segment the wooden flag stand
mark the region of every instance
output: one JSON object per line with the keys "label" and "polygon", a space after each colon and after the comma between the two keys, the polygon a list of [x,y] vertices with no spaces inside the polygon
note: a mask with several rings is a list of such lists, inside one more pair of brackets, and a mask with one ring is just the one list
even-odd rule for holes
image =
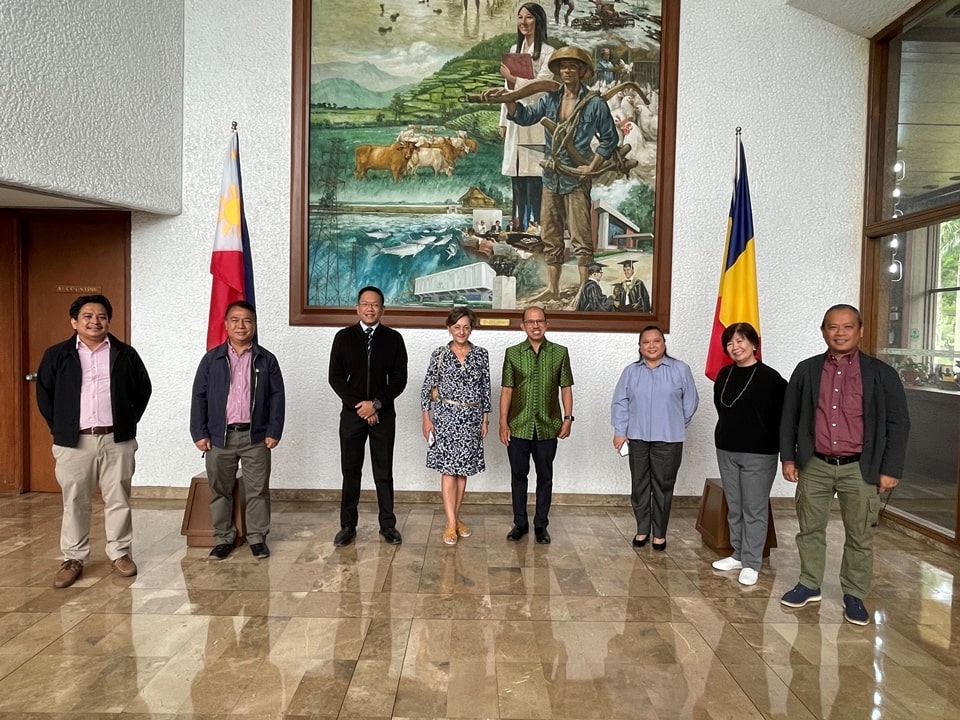
{"label": "wooden flag stand", "polygon": [[[703,542],[721,556],[729,556],[733,551],[729,537],[729,527],[727,521],[728,507],[720,480],[716,478],[706,478],[695,528],[701,535]],[[768,500],[768,518],[767,535],[762,557],[769,557],[770,550],[778,545],[771,504]]]}
{"label": "wooden flag stand", "polygon": [[[217,543],[210,513],[211,492],[209,486],[206,471],[192,477],[181,527],[181,535],[186,536],[187,547],[214,547]],[[237,531],[237,536],[234,544],[237,548],[245,542],[245,500],[242,484],[237,481],[234,494],[234,521]],[[242,476],[242,469],[238,469],[237,480]]]}

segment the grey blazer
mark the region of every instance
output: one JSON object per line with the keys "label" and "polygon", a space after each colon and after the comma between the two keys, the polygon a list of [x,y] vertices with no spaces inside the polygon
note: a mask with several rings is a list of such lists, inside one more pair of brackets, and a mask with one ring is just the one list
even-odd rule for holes
{"label": "grey blazer", "polygon": [[[863,389],[864,435],[863,449],[859,463],[862,476],[866,482],[878,485],[880,474],[902,478],[910,423],[903,385],[896,371],[885,363],[860,351],[859,356]],[[801,470],[813,455],[815,442],[815,421],[820,382],[826,355],[822,354],[801,361],[792,374],[786,391],[780,429],[780,453],[782,462],[794,462]]]}

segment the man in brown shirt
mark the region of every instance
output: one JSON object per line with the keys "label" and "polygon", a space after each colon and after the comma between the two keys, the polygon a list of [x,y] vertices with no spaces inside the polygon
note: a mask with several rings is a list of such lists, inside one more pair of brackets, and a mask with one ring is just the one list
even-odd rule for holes
{"label": "man in brown shirt", "polygon": [[838,497],[846,536],[840,575],[846,621],[865,626],[870,617],[862,601],[870,589],[873,561],[872,545],[879,514],[879,494],[895,487],[902,475],[910,422],[903,387],[897,372],[885,363],[858,350],[863,331],[861,314],[855,307],[843,304],[829,308],[820,327],[829,351],[801,362],[793,372],[786,392],[780,432],[780,449],[783,478],[797,484],[796,502],[799,530],[796,539],[802,569],[797,586],[783,595],[780,602],[787,607],[801,607],[821,600],[821,585],[825,565],[827,524],[834,494]]}

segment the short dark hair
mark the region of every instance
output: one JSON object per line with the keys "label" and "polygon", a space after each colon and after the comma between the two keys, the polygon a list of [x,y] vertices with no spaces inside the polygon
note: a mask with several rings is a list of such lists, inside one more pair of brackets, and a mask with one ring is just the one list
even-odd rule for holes
{"label": "short dark hair", "polygon": [[642,338],[642,335],[649,331],[657,331],[661,336],[664,340],[666,339],[662,330],[659,326],[655,325],[647,325],[641,329],[638,338]]}
{"label": "short dark hair", "polygon": [[106,310],[108,320],[112,320],[113,309],[111,304],[107,297],[101,294],[94,294],[90,295],[85,295],[77,297],[71,304],[69,310],[69,315],[73,320],[77,320],[79,316],[79,312],[82,306],[86,304],[101,304]]}
{"label": "short dark hair", "polygon": [[375,286],[365,286],[359,290],[357,297],[358,305],[362,295],[367,292],[373,292],[377,294],[380,298],[381,305],[385,305],[385,300],[383,292],[379,288]]}
{"label": "short dark hair", "polygon": [[239,308],[249,311],[253,316],[254,320],[256,320],[257,316],[255,308],[252,304],[244,300],[239,300],[233,302],[228,305],[225,311],[224,318],[226,319],[229,315],[232,309],[240,307]]}
{"label": "short dark hair", "polygon": [[821,324],[820,329],[824,330],[826,326],[826,318],[831,312],[838,311],[848,311],[853,312],[856,316],[860,327],[863,327],[863,321],[861,313],[859,309],[853,305],[841,303],[842,304],[836,304],[827,309],[823,317]]}
{"label": "short dark hair", "polygon": [[545,321],[547,318],[546,310],[538,305],[531,305],[524,308],[522,313],[521,320],[526,321],[527,312],[535,309],[540,311],[543,315]]}
{"label": "short dark hair", "polygon": [[732,339],[735,334],[739,334],[746,340],[754,345],[758,351],[760,347],[760,338],[756,330],[750,323],[742,322],[738,322],[727,327],[723,332],[721,336],[721,347],[726,353],[726,346]]}
{"label": "short dark hair", "polygon": [[450,327],[464,317],[468,317],[471,329],[477,326],[477,318],[474,312],[468,307],[460,306],[462,307],[454,307],[449,313],[446,319],[445,324],[446,327]]}

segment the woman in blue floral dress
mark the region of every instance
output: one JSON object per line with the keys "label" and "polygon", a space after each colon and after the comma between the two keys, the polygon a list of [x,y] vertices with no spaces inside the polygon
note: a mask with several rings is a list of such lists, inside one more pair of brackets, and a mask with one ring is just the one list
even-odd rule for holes
{"label": "woman in blue floral dress", "polygon": [[485,471],[483,442],[488,430],[491,399],[488,351],[468,341],[476,322],[476,316],[470,308],[457,307],[449,313],[445,323],[452,340],[432,353],[421,390],[422,432],[428,443],[426,467],[441,472],[441,489],[447,524],[443,536],[444,544],[455,545],[460,537],[469,537],[472,530],[460,519],[460,508],[464,496],[467,476]]}

